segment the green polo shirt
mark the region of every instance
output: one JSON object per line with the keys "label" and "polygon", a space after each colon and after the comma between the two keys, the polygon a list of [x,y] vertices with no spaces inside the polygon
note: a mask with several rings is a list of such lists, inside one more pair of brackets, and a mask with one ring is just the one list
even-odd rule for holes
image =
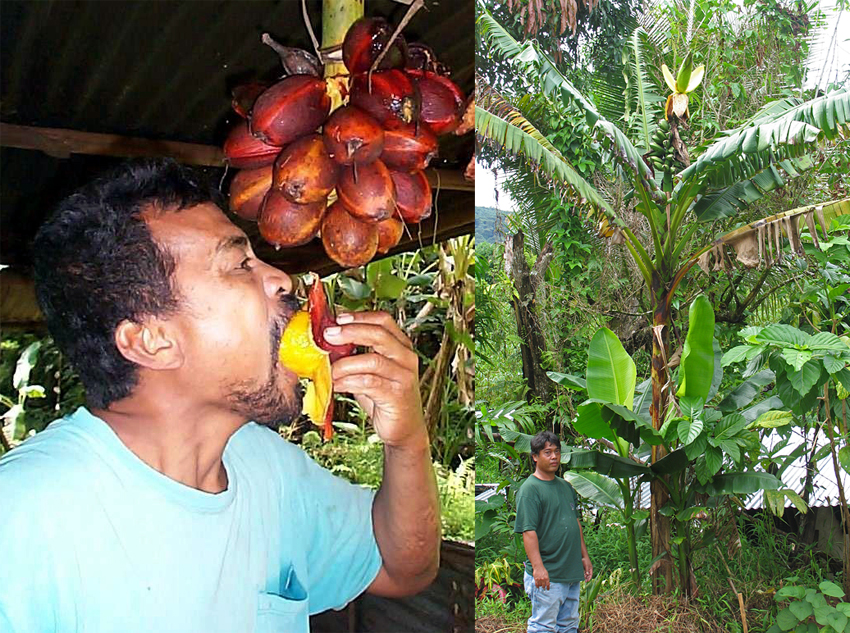
{"label": "green polo shirt", "polygon": [[[514,532],[536,531],[541,557],[551,582],[568,583],[581,582],[584,578],[584,571],[581,553],[581,536],[578,522],[576,494],[572,486],[562,478],[556,476],[552,481],[543,481],[532,474],[521,486],[516,496],[517,510]],[[526,569],[529,574],[533,574],[531,562],[526,560]]]}

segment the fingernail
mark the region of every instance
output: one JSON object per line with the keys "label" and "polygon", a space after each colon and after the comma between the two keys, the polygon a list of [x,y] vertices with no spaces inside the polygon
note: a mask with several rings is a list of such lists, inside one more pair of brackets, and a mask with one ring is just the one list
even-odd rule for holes
{"label": "fingernail", "polygon": [[348,313],[344,313],[337,316],[336,321],[339,324],[346,324],[351,323],[355,320],[353,314]]}
{"label": "fingernail", "polygon": [[332,326],[325,329],[323,333],[324,333],[325,337],[335,337],[341,334],[341,327]]}

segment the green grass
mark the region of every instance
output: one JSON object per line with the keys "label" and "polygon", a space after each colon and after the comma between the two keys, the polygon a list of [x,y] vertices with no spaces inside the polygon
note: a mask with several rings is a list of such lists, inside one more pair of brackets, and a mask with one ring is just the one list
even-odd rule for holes
{"label": "green grass", "polygon": [[[795,585],[815,588],[822,580],[831,580],[840,585],[842,577],[829,574],[823,560],[788,536],[774,529],[772,518],[766,517],[754,519],[747,516],[733,516],[730,523],[726,523],[727,530],[717,544],[694,552],[694,571],[700,592],[695,600],[702,614],[730,633],[743,633],[737,597],[729,584],[730,575],[723,563],[728,566],[736,590],[744,595],[749,633],[765,633],[775,619],[778,609],[773,596],[790,576],[798,576]],[[651,548],[648,534],[638,541],[638,553],[643,585],[638,591],[628,581],[628,552],[625,531],[621,526],[603,520],[602,524],[596,527],[585,521],[585,541],[594,566],[594,575],[608,577],[620,568],[624,590],[642,595],[649,595],[648,567],[651,557]],[[496,616],[505,611],[506,626],[516,623],[524,624],[530,605],[521,601],[515,606],[507,607],[494,600],[477,602],[476,613]],[[504,548],[509,548],[510,540],[506,534],[491,534],[476,543],[476,561],[479,566],[505,555]],[[740,548],[727,549],[728,545],[737,543],[740,537]],[[524,552],[520,551],[516,561],[524,560]],[[750,536],[744,534],[745,525]]]}
{"label": "green grass", "polygon": [[485,617],[493,617],[503,621],[506,626],[515,625],[524,628],[528,620],[531,616],[531,602],[526,598],[521,600],[516,603],[509,602],[503,603],[497,598],[486,597],[476,602],[476,619],[479,620]]}

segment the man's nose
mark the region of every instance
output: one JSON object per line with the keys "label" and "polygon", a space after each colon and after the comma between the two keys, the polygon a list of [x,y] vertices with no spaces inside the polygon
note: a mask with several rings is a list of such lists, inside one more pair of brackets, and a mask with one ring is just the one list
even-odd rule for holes
{"label": "man's nose", "polygon": [[265,292],[271,298],[275,298],[280,294],[291,294],[293,289],[292,279],[286,273],[279,269],[263,262],[263,266],[267,269],[263,279]]}

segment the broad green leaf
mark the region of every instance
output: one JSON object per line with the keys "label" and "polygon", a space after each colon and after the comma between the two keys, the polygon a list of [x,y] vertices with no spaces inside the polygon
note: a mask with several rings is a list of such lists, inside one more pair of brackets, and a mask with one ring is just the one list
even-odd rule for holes
{"label": "broad green leaf", "polygon": [[607,402],[599,402],[605,410],[602,415],[617,436],[626,440],[637,447],[641,438],[649,444],[656,445],[662,443],[663,439],[660,433],[653,428],[651,420],[644,418],[625,407]]}
{"label": "broad green leaf", "polygon": [[802,621],[810,617],[813,613],[813,608],[811,604],[805,601],[796,601],[791,603],[788,607],[797,618],[798,620]]}
{"label": "broad green leaf", "polygon": [[713,308],[705,295],[699,295],[691,304],[689,312],[689,327],[682,354],[680,368],[680,387],[676,395],[706,398],[711,387],[714,373],[714,350],[713,346],[715,321]]}
{"label": "broad green leaf", "polygon": [[787,375],[789,381],[793,387],[801,396],[805,396],[816,384],[820,375],[820,368],[819,363],[810,360],[802,365],[799,371],[791,372],[789,371]]}
{"label": "broad green leaf", "polygon": [[705,399],[701,397],[690,396],[680,397],[679,404],[683,416],[693,419],[702,416],[705,404]]}
{"label": "broad green leaf", "polygon": [[610,478],[595,472],[588,472],[566,471],[563,476],[575,489],[578,494],[599,505],[623,510],[624,506],[622,492],[617,482]]}
{"label": "broad green leaf", "polygon": [[395,300],[399,298],[407,286],[407,282],[399,276],[392,274],[383,274],[379,276],[377,285],[375,289],[377,297],[382,299]]}
{"label": "broad green leaf", "polygon": [[787,585],[777,590],[775,597],[777,601],[789,598],[794,598],[800,600],[804,599],[806,592],[806,588],[793,585]]}
{"label": "broad green leaf", "polygon": [[729,412],[740,409],[745,406],[751,403],[754,398],[760,393],[762,387],[766,386],[775,380],[775,376],[773,372],[768,369],[760,372],[749,378],[730,393],[717,405],[717,409],[723,412]]}
{"label": "broad green leaf", "polygon": [[798,350],[791,348],[784,348],[781,352],[782,356],[789,365],[797,372],[801,371],[802,366],[812,358],[812,352],[808,350]]}
{"label": "broad green leaf", "polygon": [[839,463],[844,470],[850,475],[850,444],[839,449],[838,454],[838,459]]}
{"label": "broad green leaf", "polygon": [[747,422],[743,415],[737,413],[733,413],[725,416],[719,424],[714,428],[714,434],[717,439],[729,439],[734,437],[743,429],[747,426]]}
{"label": "broad green leaf", "polygon": [[703,420],[699,417],[692,420],[684,419],[679,422],[677,430],[679,438],[683,445],[688,445],[695,441],[702,431],[704,426]]}
{"label": "broad green leaf", "polygon": [[787,425],[793,421],[793,417],[792,412],[771,410],[762,414],[753,422],[749,424],[746,428],[775,428]]}
{"label": "broad green leaf", "polygon": [[549,371],[551,372],[547,372],[547,376],[556,383],[567,388],[577,390],[587,390],[586,381],[583,377]]}
{"label": "broad green leaf", "polygon": [[752,472],[729,473],[717,475],[704,488],[707,493],[715,495],[734,494],[738,495],[749,494],[762,490],[777,490],[782,484],[781,480],[767,472]]}
{"label": "broad green leaf", "polygon": [[366,284],[351,278],[343,276],[338,276],[337,281],[344,294],[349,298],[358,301],[366,300],[371,294],[371,288]]}
{"label": "broad green leaf", "polygon": [[784,406],[783,400],[778,396],[771,396],[771,397],[742,411],[742,415],[748,423],[754,421],[761,415],[767,411],[774,409],[780,408]]}
{"label": "broad green leaf", "polygon": [[766,327],[757,334],[755,338],[758,342],[776,345],[784,347],[803,346],[807,345],[811,337],[797,328],[786,324],[774,324]]}
{"label": "broad green leaf", "polygon": [[815,606],[814,613],[815,619],[818,624],[825,626],[829,623],[828,619],[831,614],[834,613],[834,608],[828,605],[822,605],[818,606]]}
{"label": "broad green leaf", "polygon": [[717,447],[713,446],[709,446],[706,451],[705,458],[706,456],[706,471],[709,477],[713,477],[719,470],[722,464],[722,451]]}
{"label": "broad green leaf", "polygon": [[736,441],[727,439],[719,440],[719,444],[723,451],[732,458],[734,462],[739,463],[741,458],[740,447]]}
{"label": "broad green leaf", "polygon": [[691,443],[685,446],[685,450],[687,455],[690,460],[693,460],[704,453],[708,444],[706,434],[702,433]]}
{"label": "broad green leaf", "polygon": [[629,408],[633,407],[633,400],[636,381],[636,368],[634,362],[625,350],[616,335],[608,328],[600,328],[592,338],[588,351],[587,380],[587,390],[590,398],[609,402]]}
{"label": "broad green leaf", "polygon": [[827,616],[827,623],[836,633],[848,631],[848,623],[850,623],[850,618],[844,614],[837,611]]}
{"label": "broad green leaf", "polygon": [[597,402],[585,402],[577,407],[577,416],[573,424],[573,428],[579,433],[590,438],[599,439],[603,438],[614,441],[615,437],[610,425],[602,416],[602,406]]}
{"label": "broad green leaf", "polygon": [[598,451],[582,449],[562,455],[562,463],[566,464],[572,469],[586,469],[615,478],[631,477],[644,475],[651,472],[649,467],[641,465],[630,459]]}
{"label": "broad green leaf", "polygon": [[724,353],[721,362],[722,366],[725,367],[731,364],[745,359],[748,351],[751,347],[750,345],[740,345],[735,347],[734,347]]}
{"label": "broad green leaf", "polygon": [[850,351],[846,345],[841,340],[838,336],[829,332],[819,332],[811,336],[808,346],[811,350],[822,350],[842,352],[846,352]]}
{"label": "broad green leaf", "polygon": [[843,598],[845,594],[844,590],[838,585],[830,581],[822,581],[818,586],[821,592],[825,595],[837,598]]}
{"label": "broad green leaf", "polygon": [[653,472],[663,475],[678,473],[685,469],[689,464],[689,460],[683,448],[679,448],[665,456],[650,466]]}
{"label": "broad green leaf", "polygon": [[824,354],[823,361],[824,367],[829,374],[834,374],[838,372],[847,366],[847,361],[835,357],[829,354]]}
{"label": "broad green leaf", "polygon": [[776,623],[782,631],[789,631],[796,626],[799,620],[790,609],[787,607],[780,611],[777,615]]}

